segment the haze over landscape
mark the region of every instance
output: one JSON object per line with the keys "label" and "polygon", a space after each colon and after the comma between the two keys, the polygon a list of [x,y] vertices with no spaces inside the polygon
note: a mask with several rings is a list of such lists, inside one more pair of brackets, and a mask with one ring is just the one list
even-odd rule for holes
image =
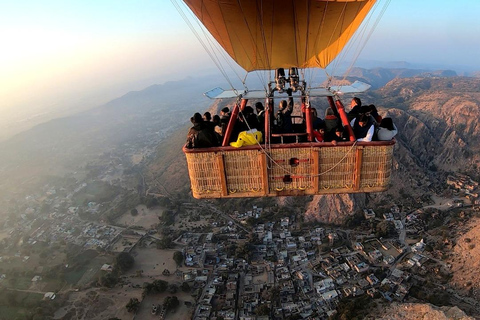
{"label": "haze over landscape", "polygon": [[[46,120],[92,108],[132,90],[138,90],[153,84],[161,84],[169,80],[178,80],[190,75],[213,73],[222,78],[213,63],[170,1],[145,1],[141,3],[112,1],[71,3],[58,1],[21,1],[0,4],[0,40],[3,48],[0,53],[0,113],[0,139]],[[476,17],[480,4],[474,1],[463,0],[454,2],[409,0],[398,2],[392,1],[358,59],[388,62],[403,61],[416,66],[449,69],[453,69],[460,73],[480,69],[477,53],[480,49],[476,36],[480,31],[480,23]]]}
{"label": "haze over landscape", "polygon": [[[480,31],[480,3],[464,0],[455,2],[406,0],[389,3],[386,11],[345,80],[348,84],[358,80],[370,84],[372,89],[359,95],[365,104],[374,103],[383,117],[391,117],[398,128],[392,161],[391,182],[386,192],[288,197],[198,200],[192,197],[187,163],[182,150],[193,112],[218,114],[223,107],[233,108],[235,99],[209,100],[201,94],[216,86],[228,88],[230,79],[241,88],[234,69],[225,71],[232,78],[225,79],[174,7],[177,1],[118,2],[114,1],[73,3],[50,1],[0,4],[0,79],[0,320],[84,320],[169,319],[420,319],[480,319],[480,97],[480,43],[474,39]],[[310,100],[322,118],[329,103],[314,97]],[[341,96],[346,107],[353,95]],[[338,70],[347,70],[350,61],[344,61]],[[324,81],[329,71],[314,80]],[[301,114],[298,102],[294,113]]]}

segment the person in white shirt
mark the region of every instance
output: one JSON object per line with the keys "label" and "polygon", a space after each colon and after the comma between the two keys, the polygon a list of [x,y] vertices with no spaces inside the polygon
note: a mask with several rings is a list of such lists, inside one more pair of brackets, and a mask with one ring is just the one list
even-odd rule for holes
{"label": "person in white shirt", "polygon": [[388,141],[392,139],[398,132],[397,128],[393,122],[392,119],[387,117],[388,118],[383,118],[378,128],[377,134],[378,140],[383,141]]}
{"label": "person in white shirt", "polygon": [[358,141],[368,142],[372,141],[375,130],[375,127],[372,118],[368,115],[362,114],[352,120],[350,124],[353,130],[357,142]]}

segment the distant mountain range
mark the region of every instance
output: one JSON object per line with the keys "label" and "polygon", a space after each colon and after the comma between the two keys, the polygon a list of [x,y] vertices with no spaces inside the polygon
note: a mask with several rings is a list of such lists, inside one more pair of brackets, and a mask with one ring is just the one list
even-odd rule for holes
{"label": "distant mountain range", "polygon": [[46,176],[62,176],[66,173],[76,171],[90,162],[94,162],[103,154],[133,147],[138,149],[149,146],[153,148],[166,137],[171,135],[174,130],[185,125],[194,110],[203,110],[212,102],[201,95],[217,83],[217,77],[189,78],[175,82],[168,82],[162,85],[153,85],[141,91],[131,92],[102,106],[67,117],[52,120],[37,126],[0,143],[0,195],[7,198],[11,191],[20,192],[22,188],[34,187]]}
{"label": "distant mountain range", "polygon": [[353,68],[349,74],[348,79],[353,81],[358,80],[371,84],[373,89],[378,89],[382,87],[392,80],[400,78],[423,77],[454,77],[458,75],[454,70],[437,70],[433,71],[424,69],[393,68],[388,69],[382,68],[365,69],[361,68]]}

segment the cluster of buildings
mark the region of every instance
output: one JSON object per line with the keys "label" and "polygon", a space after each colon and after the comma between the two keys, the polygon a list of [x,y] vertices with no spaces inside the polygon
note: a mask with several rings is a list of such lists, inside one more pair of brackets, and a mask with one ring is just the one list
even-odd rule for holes
{"label": "cluster of buildings", "polygon": [[470,199],[473,205],[477,207],[480,206],[480,188],[478,182],[473,180],[468,176],[457,173],[454,175],[449,175],[447,178],[447,185],[451,186],[457,191],[465,193],[466,197]]}
{"label": "cluster of buildings", "polygon": [[[216,317],[245,320],[254,319],[285,319],[293,315],[299,315],[304,319],[326,319],[335,313],[340,300],[345,297],[353,297],[365,294],[372,296],[383,297],[388,301],[403,301],[416,279],[411,275],[419,269],[425,269],[428,261],[433,262],[424,255],[425,244],[421,241],[409,247],[400,239],[380,239],[370,236],[361,241],[350,241],[355,237],[347,230],[320,227],[295,233],[289,217],[285,217],[278,221],[256,224],[248,241],[240,236],[241,232],[234,226],[226,226],[222,227],[216,240],[212,242],[213,234],[188,234],[184,237],[185,247],[185,263],[196,270],[182,280],[191,282],[196,290],[197,303],[193,319],[200,320]],[[233,243],[248,247],[248,260],[228,254],[228,249]],[[400,228],[404,228],[401,220],[394,219],[399,213],[395,206],[385,219],[399,220]]]}
{"label": "cluster of buildings", "polygon": [[[378,239],[371,235],[358,236],[349,230],[320,227],[299,231],[293,217],[284,217],[279,220],[256,224],[251,232],[246,232],[242,225],[232,221],[212,223],[215,232],[203,234],[190,232],[184,233],[175,243],[183,245],[184,264],[193,271],[181,274],[183,281],[192,285],[197,301],[193,319],[199,320],[222,317],[226,319],[285,319],[293,315],[299,315],[304,319],[326,319],[334,314],[341,298],[365,295],[384,297],[388,301],[403,301],[416,279],[414,275],[419,270],[425,273],[431,261],[425,253],[425,244],[422,240],[408,247],[405,242],[405,235],[418,235],[424,228],[420,210],[403,215],[395,205],[390,211],[383,214],[383,220],[392,221],[399,235],[398,239]],[[100,248],[111,251],[124,235],[123,228],[83,221],[78,217],[79,208],[72,205],[69,198],[56,196],[56,190],[50,187],[46,194],[51,213],[39,214],[40,199],[26,199],[30,204],[21,218],[24,223],[18,225],[18,229],[31,246],[40,241],[51,244],[62,241],[86,248]],[[264,209],[257,207],[243,213],[235,212],[231,217],[240,222],[261,217]],[[450,181],[474,194],[479,184],[462,178],[452,177]],[[363,211],[366,220],[380,219],[371,208]],[[83,211],[94,212],[98,209],[98,204],[88,203]],[[82,185],[73,191],[78,192],[86,187]],[[7,275],[1,274],[0,281]]]}
{"label": "cluster of buildings", "polygon": [[7,216],[0,226],[8,230],[8,237],[4,237],[0,242],[1,248],[0,261],[11,263],[29,258],[30,249],[40,248],[34,251],[42,253],[47,250],[51,253],[56,248],[60,248],[68,244],[72,244],[84,249],[102,249],[108,251],[114,251],[111,247],[122,239],[127,231],[123,228],[95,222],[86,222],[79,217],[81,211],[91,214],[98,210],[99,204],[90,201],[80,208],[74,205],[73,195],[85,188],[87,184],[83,183],[73,187],[69,193],[65,188],[53,187],[46,185],[38,194],[26,196],[23,203],[17,205],[20,213],[15,220]]}

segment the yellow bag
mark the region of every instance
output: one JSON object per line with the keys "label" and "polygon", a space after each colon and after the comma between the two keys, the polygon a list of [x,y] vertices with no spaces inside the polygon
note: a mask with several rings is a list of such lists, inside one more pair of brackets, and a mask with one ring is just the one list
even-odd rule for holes
{"label": "yellow bag", "polygon": [[254,129],[247,131],[243,131],[239,133],[238,138],[236,142],[231,142],[230,145],[237,148],[244,146],[255,145],[262,142],[262,133],[255,129]]}

